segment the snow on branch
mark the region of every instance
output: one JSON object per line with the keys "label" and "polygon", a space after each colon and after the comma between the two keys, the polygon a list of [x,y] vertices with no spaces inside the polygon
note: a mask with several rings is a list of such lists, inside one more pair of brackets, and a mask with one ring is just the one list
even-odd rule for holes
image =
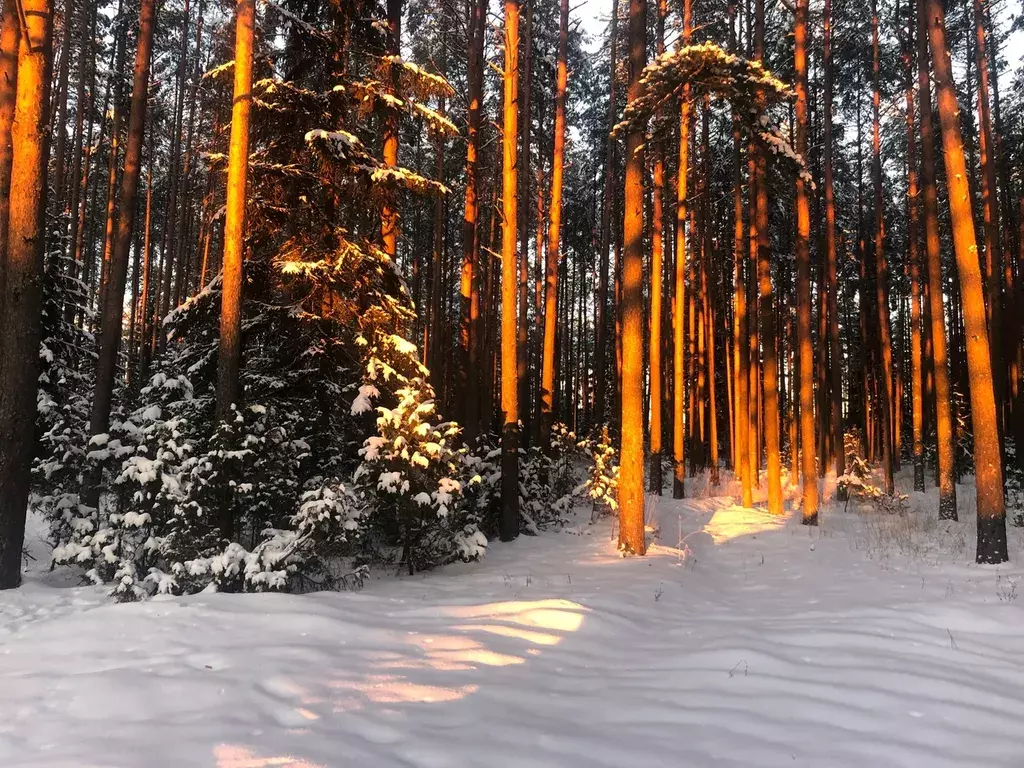
{"label": "snow on branch", "polygon": [[643,70],[640,81],[641,95],[628,104],[621,120],[611,131],[616,138],[632,128],[646,130],[647,123],[660,108],[681,98],[685,86],[689,85],[691,99],[706,95],[729,102],[743,118],[744,126],[772,152],[792,162],[803,177],[811,181],[804,159],[793,148],[769,118],[763,108],[769,104],[791,99],[795,94],[788,85],[776,77],[759,62],[733,55],[711,41],[664,52]]}

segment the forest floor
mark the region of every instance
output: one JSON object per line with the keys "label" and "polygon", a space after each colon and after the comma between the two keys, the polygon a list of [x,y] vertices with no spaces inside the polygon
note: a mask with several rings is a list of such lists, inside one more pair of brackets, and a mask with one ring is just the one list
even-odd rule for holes
{"label": "forest floor", "polygon": [[[936,496],[912,494],[908,514],[890,515],[827,504],[819,529],[801,527],[798,514],[776,519],[693,485],[691,500],[649,500],[652,547],[648,558],[619,558],[610,519],[591,524],[588,511],[563,530],[492,545],[484,562],[413,577],[372,579],[361,592],[305,595],[202,595],[114,605],[95,588],[73,586],[39,565],[21,589],[0,594],[0,765],[61,767],[376,768],[627,766],[922,766],[1021,766],[1024,753],[1024,602],[1022,529],[1011,529],[1012,564],[998,567],[973,564],[973,521],[940,524],[935,518]],[[970,485],[960,487],[962,510],[973,510]]]}

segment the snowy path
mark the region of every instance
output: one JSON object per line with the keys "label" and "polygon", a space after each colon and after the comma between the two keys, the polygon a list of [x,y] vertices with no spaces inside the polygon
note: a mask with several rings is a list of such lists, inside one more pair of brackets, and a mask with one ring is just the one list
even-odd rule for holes
{"label": "snowy path", "polygon": [[[675,502],[665,497],[651,511],[661,539],[648,558],[623,560],[615,554],[608,522],[493,546],[485,562],[412,578],[374,581],[358,594],[200,596],[129,605],[107,605],[96,591],[36,582],[0,597],[0,766],[291,768],[484,766],[498,768],[557,766],[1024,766],[1024,601],[1014,599],[1022,567],[985,568],[930,550],[909,557],[885,547],[903,533],[884,534],[853,512],[829,512],[819,532],[717,499]],[[939,542],[966,536],[967,523],[930,536]]]}

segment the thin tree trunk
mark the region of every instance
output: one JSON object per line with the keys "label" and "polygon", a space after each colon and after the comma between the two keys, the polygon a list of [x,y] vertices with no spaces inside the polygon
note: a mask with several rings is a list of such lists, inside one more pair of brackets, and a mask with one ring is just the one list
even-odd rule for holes
{"label": "thin tree trunk", "polygon": [[[398,214],[393,201],[388,200],[385,204],[382,211],[381,233],[383,242],[383,249],[393,260],[397,253]],[[398,164],[399,128],[397,115],[392,109],[384,122],[383,153],[384,165],[395,168]],[[403,9],[403,0],[387,0],[387,16],[389,32],[388,54],[396,57],[401,56],[401,25]],[[398,64],[391,63],[392,85],[397,87],[398,75]]]}
{"label": "thin tree trunk", "polygon": [[[649,337],[650,383],[650,472],[649,489],[660,496],[662,492],[662,413],[663,401],[661,389],[662,383],[662,342],[661,338],[664,242],[664,153],[659,142],[653,152],[652,229],[652,251],[650,288]],[[667,14],[667,0],[658,0],[658,9],[656,51],[659,56],[664,50],[665,18]]]}
{"label": "thin tree trunk", "polygon": [[595,360],[596,380],[595,403],[595,420],[598,425],[606,424],[607,362],[607,321],[609,270],[609,251],[611,246],[612,224],[612,207],[615,143],[611,136],[611,129],[616,121],[615,76],[617,60],[617,32],[618,0],[612,0],[612,9],[609,32],[609,64],[610,70],[609,105],[607,122],[608,132],[606,147],[602,203],[596,324]]}
{"label": "thin tree trunk", "polygon": [[883,465],[885,492],[891,496],[895,491],[894,478],[892,412],[893,397],[891,329],[888,299],[888,285],[887,262],[884,251],[884,217],[882,181],[880,123],[880,66],[879,21],[877,0],[872,0],[873,94],[872,151],[872,171],[874,191],[874,277],[879,330],[878,340],[880,359],[879,374],[882,378],[882,384],[878,387],[880,410]]}
{"label": "thin tree trunk", "polygon": [[[799,363],[799,409],[802,482],[802,520],[805,525],[817,525],[818,511],[818,481],[814,447],[815,442],[814,395],[814,353],[812,333],[812,312],[810,246],[810,201],[805,179],[799,172],[796,178],[796,238],[795,242],[797,307],[796,328]],[[796,120],[796,151],[803,157],[807,156],[808,142],[807,67],[807,32],[809,0],[796,0],[795,40]]]}
{"label": "thin tree trunk", "polygon": [[546,449],[549,445],[554,402],[557,301],[561,227],[563,202],[564,151],[566,124],[565,106],[567,82],[567,60],[568,0],[560,0],[560,24],[556,92],[555,119],[553,138],[554,142],[552,161],[551,190],[546,265],[543,351],[542,356],[540,445]]}
{"label": "thin tree trunk", "polygon": [[[121,298],[124,294],[129,254],[132,238],[144,135],[153,38],[156,19],[155,0],[143,0],[140,11],[139,40],[133,82],[124,170],[122,177],[117,226],[111,261],[111,272],[109,300],[101,304],[102,314],[95,390],[90,425],[90,434],[94,436],[108,432],[114,382],[122,331],[123,310]],[[92,470],[83,491],[83,499],[86,505],[97,508],[99,502],[101,469]]]}
{"label": "thin tree trunk", "polygon": [[924,454],[924,402],[922,340],[921,326],[922,316],[921,261],[919,242],[920,231],[916,147],[917,135],[915,131],[913,78],[913,60],[914,6],[911,0],[908,4],[908,35],[904,55],[906,86],[908,209],[908,259],[910,270],[911,314],[910,322],[912,423],[913,435],[913,467],[915,491],[925,492]]}
{"label": "thin tree trunk", "polygon": [[[685,289],[687,248],[687,188],[689,169],[690,88],[688,84],[684,87],[682,104],[680,109],[675,236],[675,262],[673,300],[673,483],[673,499],[685,498],[685,446],[686,438],[684,421],[685,401],[685,327],[686,293]],[[684,0],[682,45],[689,45],[692,33],[692,11],[691,0]]]}
{"label": "thin tree trunk", "polygon": [[[767,157],[763,148],[757,148],[756,161],[758,182],[756,192],[756,208],[758,247],[758,275],[760,302],[761,343],[763,350],[763,410],[765,449],[767,457],[768,489],[768,511],[773,514],[780,514],[784,511],[781,478],[780,431],[778,385],[778,364],[776,346],[775,310],[771,274],[771,239],[768,227]],[[760,61],[764,57],[764,0],[755,0],[755,26],[754,59]]]}
{"label": "thin tree trunk", "polygon": [[[478,144],[482,110],[483,60],[485,0],[470,0],[471,16],[469,23],[468,68],[468,118],[466,164],[466,185],[462,240],[463,250],[460,279],[460,388],[463,406],[461,413],[465,439],[469,444],[475,440],[480,422],[480,412],[478,392],[480,377],[478,354],[482,347],[479,340],[480,324],[475,319],[478,313],[479,213]],[[474,296],[477,300],[477,313],[473,309]]]}

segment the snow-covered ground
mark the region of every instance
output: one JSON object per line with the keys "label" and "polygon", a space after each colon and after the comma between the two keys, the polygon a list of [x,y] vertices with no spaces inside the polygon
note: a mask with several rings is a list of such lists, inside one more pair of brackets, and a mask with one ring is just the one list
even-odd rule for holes
{"label": "snow-covered ground", "polygon": [[[375,579],[360,593],[307,595],[205,595],[114,606],[96,589],[75,587],[40,567],[20,590],[0,594],[0,766],[295,768],[626,766],[1014,766],[1024,765],[1024,609],[1020,531],[1011,529],[1013,564],[997,567],[973,565],[973,522],[939,525],[927,511],[894,518],[829,507],[818,530],[739,507],[694,488],[695,499],[650,501],[650,521],[659,539],[647,558],[621,559],[615,551],[611,521],[590,525],[587,513],[563,531],[492,546],[484,562],[415,577]],[[912,509],[934,507],[935,497],[913,496]]]}

